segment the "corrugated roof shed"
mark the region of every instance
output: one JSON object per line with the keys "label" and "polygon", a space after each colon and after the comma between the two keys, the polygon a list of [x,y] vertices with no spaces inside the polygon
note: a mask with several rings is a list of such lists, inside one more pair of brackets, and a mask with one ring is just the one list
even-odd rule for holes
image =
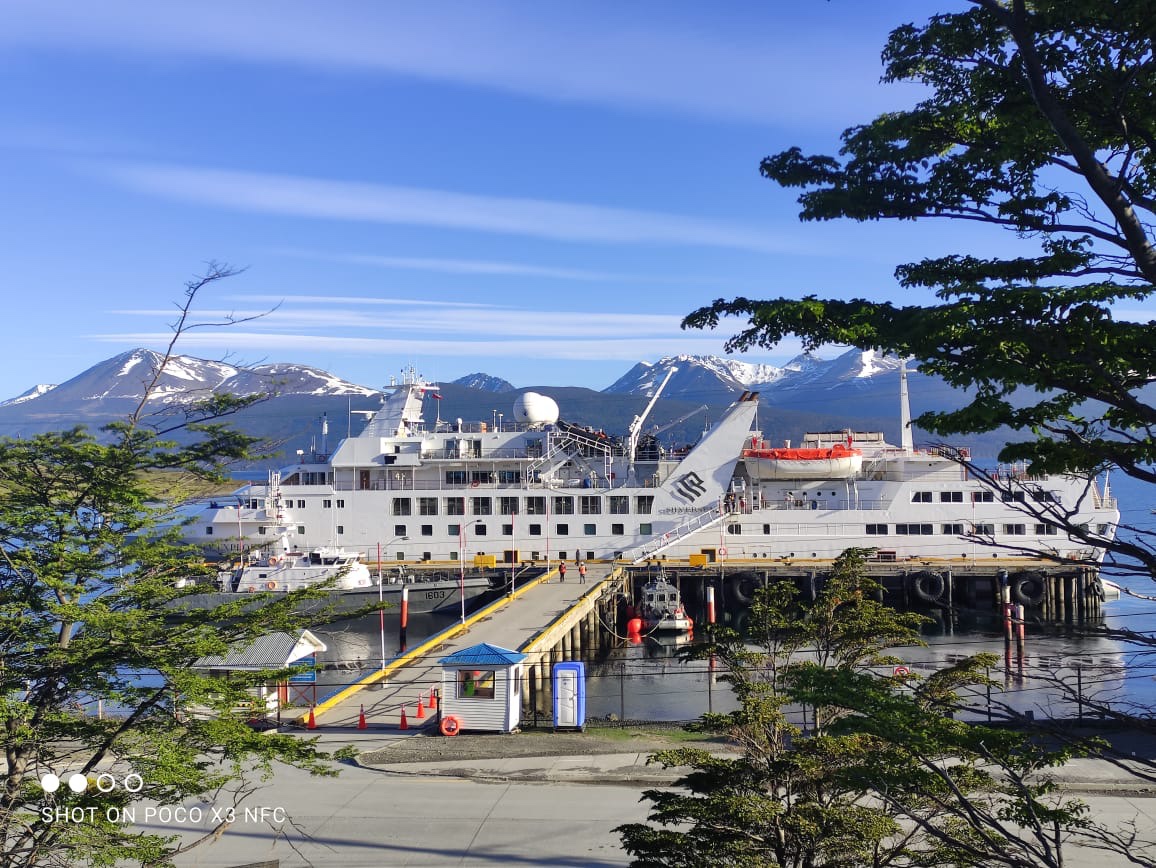
{"label": "corrugated roof shed", "polygon": [[521,662],[526,658],[526,654],[486,643],[482,643],[471,647],[463,649],[439,660],[443,666],[508,666]]}
{"label": "corrugated roof shed", "polygon": [[326,650],[326,646],[310,631],[304,630],[297,636],[282,632],[275,632],[261,636],[247,645],[235,644],[225,656],[213,655],[199,659],[193,666],[198,669],[220,669],[253,671],[284,668],[316,652]]}

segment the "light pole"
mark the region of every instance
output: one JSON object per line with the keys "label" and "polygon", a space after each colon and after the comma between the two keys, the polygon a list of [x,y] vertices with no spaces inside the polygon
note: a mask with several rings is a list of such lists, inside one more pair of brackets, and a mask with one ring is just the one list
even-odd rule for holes
{"label": "light pole", "polygon": [[461,624],[464,624],[466,619],[465,606],[464,579],[465,569],[464,562],[465,540],[465,530],[467,526],[475,526],[481,524],[481,520],[475,520],[468,523],[463,523],[459,525],[459,565],[460,583],[459,592],[460,600]]}
{"label": "light pole", "polygon": [[[382,560],[381,543],[378,543],[378,577],[379,599],[379,618],[380,640],[381,668],[384,671],[386,664],[385,635]],[[386,548],[395,542],[408,540],[408,536],[401,536],[393,538],[385,544]]]}

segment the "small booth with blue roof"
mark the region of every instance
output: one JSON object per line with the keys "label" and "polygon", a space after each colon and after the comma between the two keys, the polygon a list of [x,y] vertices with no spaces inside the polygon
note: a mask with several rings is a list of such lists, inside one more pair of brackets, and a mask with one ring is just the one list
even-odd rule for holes
{"label": "small booth with blue roof", "polygon": [[483,731],[509,733],[519,728],[521,716],[521,685],[526,654],[484,643],[461,650],[438,660],[443,669],[440,709],[443,733],[449,735],[461,730]]}

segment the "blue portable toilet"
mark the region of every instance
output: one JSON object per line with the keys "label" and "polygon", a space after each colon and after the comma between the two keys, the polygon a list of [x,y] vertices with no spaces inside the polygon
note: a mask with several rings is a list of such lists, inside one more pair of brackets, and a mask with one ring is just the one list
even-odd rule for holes
{"label": "blue portable toilet", "polygon": [[580,661],[568,661],[555,664],[552,671],[553,721],[553,729],[583,729],[585,722],[586,701],[585,678],[585,663]]}

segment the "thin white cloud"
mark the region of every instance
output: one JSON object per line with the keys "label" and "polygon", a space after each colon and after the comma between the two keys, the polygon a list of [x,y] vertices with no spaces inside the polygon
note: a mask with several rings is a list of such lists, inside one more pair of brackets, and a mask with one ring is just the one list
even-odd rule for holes
{"label": "thin white cloud", "polygon": [[[591,341],[660,335],[674,338],[680,334],[680,316],[660,314],[602,313],[587,311],[542,311],[444,302],[432,304],[399,300],[330,299],[324,297],[300,296],[277,300],[286,303],[266,314],[261,308],[206,310],[197,311],[200,320],[221,322],[229,318],[261,317],[243,324],[248,334],[281,332],[287,335],[320,329],[381,332],[386,330],[399,335],[425,334],[436,340],[440,335],[462,335],[575,337],[579,332],[583,340]],[[385,302],[392,306],[387,315],[377,315],[362,309],[347,309],[340,305],[364,301],[370,304]],[[159,309],[118,310],[117,314],[169,319],[172,312]],[[295,307],[303,299],[316,303],[325,302],[323,307]],[[127,340],[130,336],[113,335],[101,337],[107,340]],[[230,328],[221,333],[225,341],[237,332]]]}
{"label": "thin white cloud", "polygon": [[102,168],[107,177],[129,189],[155,196],[240,211],[306,218],[423,226],[524,236],[572,242],[675,244],[743,249],[760,252],[801,252],[798,238],[778,238],[773,230],[670,214],[537,199],[477,195],[411,187],[350,182],[283,175],[152,164],[122,164]]}
{"label": "thin white cloud", "polygon": [[[706,354],[721,354],[722,339],[701,336],[601,339],[559,340],[557,332],[531,339],[463,340],[457,337],[440,339],[431,337],[409,338],[367,337],[229,331],[225,333],[193,332],[182,335],[182,349],[259,352],[337,352],[364,355],[394,355],[402,357],[468,357],[476,359],[497,358],[552,359],[583,361],[632,361],[679,353]],[[93,339],[103,342],[139,346],[155,346],[166,342],[172,335],[163,331],[92,335]]]}
{"label": "thin white cloud", "polygon": [[[8,0],[0,6],[0,43],[45,45],[153,56],[160,62],[189,57],[316,67],[405,76],[524,95],[553,102],[579,102],[761,123],[832,122],[841,126],[848,117],[869,116],[894,105],[897,88],[881,89],[879,51],[887,27],[839,4],[740,5],[720,14],[707,14],[695,5],[595,3],[575,5],[505,2],[387,3],[347,0],[338,6],[295,0],[205,0],[183,4],[130,0],[77,3],[72,0]],[[890,20],[901,21],[904,13],[897,8]]]}
{"label": "thin white cloud", "polygon": [[408,257],[345,253],[329,253],[281,248],[268,251],[272,254],[310,260],[393,269],[421,271],[449,274],[529,277],[596,282],[636,282],[641,281],[686,282],[687,278],[652,277],[509,262],[444,258]]}

